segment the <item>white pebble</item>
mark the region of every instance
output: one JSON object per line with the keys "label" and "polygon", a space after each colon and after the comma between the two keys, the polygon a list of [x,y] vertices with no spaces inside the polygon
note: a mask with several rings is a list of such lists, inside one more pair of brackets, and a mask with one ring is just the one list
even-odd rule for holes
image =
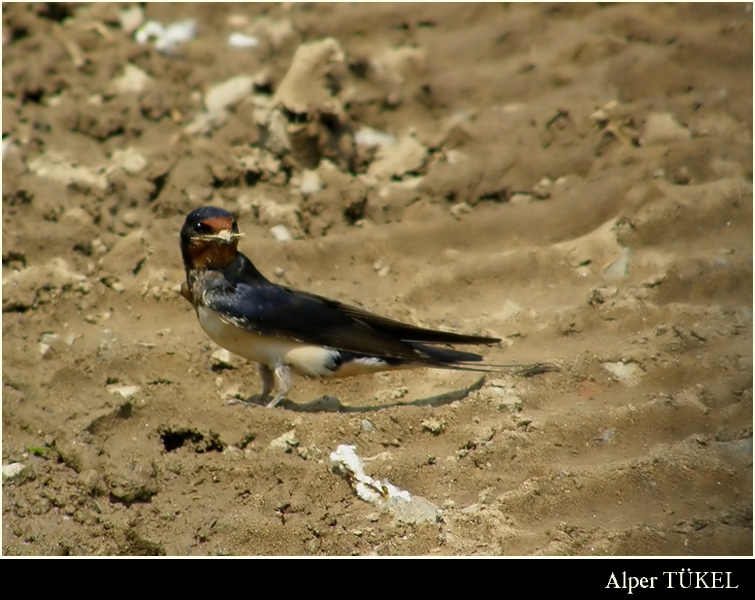
{"label": "white pebble", "polygon": [[300,189],[303,195],[306,196],[312,195],[317,193],[323,189],[323,184],[319,174],[315,171],[305,171],[302,173]]}
{"label": "white pebble", "polygon": [[198,32],[196,20],[184,20],[172,24],[167,27],[156,21],[149,21],[137,30],[135,34],[136,41],[140,44],[144,44],[151,40],[159,52],[169,55],[173,53],[179,44],[195,38]]}
{"label": "white pebble", "polygon": [[2,470],[2,474],[3,480],[11,479],[16,477],[21,474],[25,467],[22,463],[12,463],[7,465],[3,465]]}
{"label": "white pebble", "polygon": [[259,46],[259,41],[256,37],[237,32],[233,32],[228,38],[227,43],[229,47],[238,48],[253,48]]}
{"label": "white pebble", "polygon": [[275,239],[281,242],[288,242],[293,239],[288,229],[283,225],[275,225],[269,230]]}
{"label": "white pebble", "polygon": [[231,108],[242,101],[252,93],[253,78],[249,76],[237,76],[223,82],[212,87],[204,96],[204,103],[206,108],[209,113],[218,113],[227,108]]}
{"label": "white pebble", "polygon": [[108,386],[107,391],[113,394],[118,393],[122,398],[127,399],[135,394],[141,390],[140,386],[133,385],[131,386]]}
{"label": "white pebble", "polygon": [[127,35],[131,35],[135,31],[141,26],[144,20],[144,14],[143,9],[139,6],[132,6],[134,7],[125,8],[119,12],[118,16],[120,25],[123,30]]}

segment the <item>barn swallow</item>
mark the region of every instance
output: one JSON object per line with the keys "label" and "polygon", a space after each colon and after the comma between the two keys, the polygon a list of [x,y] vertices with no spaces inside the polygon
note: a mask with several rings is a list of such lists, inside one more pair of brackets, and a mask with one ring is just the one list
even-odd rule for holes
{"label": "barn swallow", "polygon": [[180,243],[187,281],[182,285],[182,294],[194,307],[201,326],[213,341],[235,354],[257,363],[263,384],[261,403],[267,401],[273,390],[278,391],[266,406],[275,407],[291,388],[293,370],[306,376],[323,377],[339,377],[418,367],[490,371],[491,365],[476,365],[484,358],[478,354],[438,347],[434,344],[491,344],[499,342],[499,338],[452,333],[422,328],[392,320],[340,302],[273,283],[264,277],[246,256],[238,251],[240,232],[233,214],[221,208],[206,206],[192,211],[187,217],[180,233]]}

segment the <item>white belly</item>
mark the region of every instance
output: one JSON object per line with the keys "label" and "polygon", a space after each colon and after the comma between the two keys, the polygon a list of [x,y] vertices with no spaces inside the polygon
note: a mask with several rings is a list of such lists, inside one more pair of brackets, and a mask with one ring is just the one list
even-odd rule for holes
{"label": "white belly", "polygon": [[233,353],[252,361],[265,365],[273,369],[280,364],[288,364],[302,374],[310,376],[332,376],[335,374],[326,365],[333,364],[333,356],[336,351],[319,346],[306,344],[282,338],[262,336],[225,323],[211,310],[200,305],[197,310],[198,319],[203,329],[214,342]]}

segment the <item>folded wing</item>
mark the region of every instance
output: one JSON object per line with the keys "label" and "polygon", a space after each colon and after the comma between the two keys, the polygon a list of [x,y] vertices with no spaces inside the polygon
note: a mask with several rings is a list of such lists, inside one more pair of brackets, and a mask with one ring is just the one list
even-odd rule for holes
{"label": "folded wing", "polygon": [[[211,294],[211,285],[206,298],[211,308],[225,321],[261,335],[290,338],[304,343],[320,345],[352,353],[388,359],[399,359],[427,365],[451,365],[456,362],[476,362],[483,359],[479,354],[425,346],[422,344],[454,343],[473,344],[487,344],[500,341],[496,338],[458,334],[417,327],[375,315],[361,309],[319,296],[276,285],[270,282],[257,280],[249,283],[240,283],[235,286],[235,293]],[[217,286],[226,288],[231,285],[223,277]]]}

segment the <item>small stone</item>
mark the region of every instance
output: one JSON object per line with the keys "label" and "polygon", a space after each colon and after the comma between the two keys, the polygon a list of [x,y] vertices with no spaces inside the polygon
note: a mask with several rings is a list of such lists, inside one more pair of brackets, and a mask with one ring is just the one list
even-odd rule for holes
{"label": "small stone", "polygon": [[509,199],[510,203],[522,202],[529,201],[533,199],[533,195],[525,192],[514,192]]}
{"label": "small stone", "polygon": [[167,55],[171,55],[175,53],[179,45],[196,37],[198,33],[197,22],[191,19],[175,22],[165,27],[160,23],[156,21],[149,21],[146,23],[135,32],[135,40],[140,44],[144,44],[152,40],[156,49],[163,54]]}
{"label": "small stone", "polygon": [[414,495],[409,501],[397,499],[390,502],[390,508],[397,522],[414,524],[423,523],[433,523],[437,520],[439,508],[423,497]]}
{"label": "small stone", "polygon": [[547,189],[551,187],[553,181],[546,177],[541,179],[533,188],[532,192],[532,196],[540,200],[544,200],[550,198],[550,191]]}
{"label": "small stone", "polygon": [[306,196],[312,195],[317,193],[323,189],[323,182],[319,175],[316,171],[309,170],[303,172],[301,182],[300,189],[303,195]]}
{"label": "small stone", "polygon": [[48,358],[52,355],[60,355],[70,349],[77,336],[69,335],[64,339],[60,335],[51,333],[46,333],[41,335],[38,346],[40,353],[43,357]]}
{"label": "small stone", "polygon": [[406,396],[409,391],[407,387],[403,386],[402,387],[391,389],[386,389],[378,390],[375,394],[375,400],[381,403],[389,402],[398,400]]}
{"label": "small stone", "polygon": [[427,419],[420,422],[423,429],[431,433],[436,436],[441,434],[445,430],[446,422],[441,420],[433,419]]}
{"label": "small stone", "polygon": [[8,137],[2,141],[2,157],[5,158],[11,150],[13,150],[17,148],[16,144],[13,142],[12,138]]}
{"label": "small stone", "polygon": [[113,79],[112,84],[115,91],[121,94],[131,93],[136,94],[140,94],[146,90],[152,84],[153,80],[147,73],[130,63],[125,64],[122,75]]}
{"label": "small stone", "polygon": [[606,362],[601,365],[604,369],[610,373],[621,383],[628,387],[635,387],[643,377],[644,373],[638,364],[631,362],[626,363],[620,362]]}
{"label": "small stone", "polygon": [[144,12],[141,6],[132,6],[121,10],[118,15],[119,24],[124,32],[129,36],[135,32],[142,24],[144,20]]}
{"label": "small stone", "polygon": [[132,175],[137,175],[149,164],[146,158],[136,150],[132,148],[127,148],[123,150],[117,150],[113,152],[111,159],[115,165],[121,168],[129,174]]}
{"label": "small stone", "polygon": [[196,115],[194,119],[184,127],[184,132],[189,136],[199,136],[209,134],[212,130],[221,128],[226,122],[228,114],[225,110],[220,112],[214,113],[205,112]]}
{"label": "small stone", "polygon": [[252,94],[253,88],[253,78],[250,76],[237,76],[214,86],[208,90],[204,97],[204,103],[206,108],[209,113],[219,113],[226,109],[232,108]]}
{"label": "small stone", "polygon": [[469,516],[476,516],[481,512],[482,508],[479,503],[473,503],[461,509],[462,514]]}
{"label": "small stone", "polygon": [[97,256],[102,256],[108,252],[108,248],[105,245],[100,239],[96,238],[91,242],[90,247],[90,251],[92,255]]}
{"label": "small stone", "polygon": [[229,35],[227,42],[228,46],[234,48],[253,48],[258,46],[259,42],[258,38],[238,32],[234,32]]}
{"label": "small stone", "polygon": [[608,123],[609,119],[608,115],[605,110],[598,108],[589,118],[594,121],[599,125],[604,126]]}
{"label": "small stone", "polygon": [[25,467],[22,463],[12,463],[7,465],[3,465],[2,470],[2,477],[4,481],[12,479],[16,477],[22,473]]}
{"label": "small stone", "polygon": [[414,138],[406,135],[393,145],[379,145],[375,160],[369,165],[368,174],[382,180],[389,180],[393,177],[400,177],[409,172],[416,172],[424,165],[428,155],[427,149]]}
{"label": "small stone", "polygon": [[112,394],[118,393],[122,398],[127,399],[134,395],[141,390],[140,386],[133,385],[129,386],[122,386],[112,385],[107,387],[107,391]]}
{"label": "small stone", "polygon": [[614,429],[610,428],[602,431],[600,435],[594,440],[596,444],[600,445],[609,443],[615,436],[616,433]]}
{"label": "small stone", "polygon": [[467,202],[460,202],[451,207],[450,211],[453,217],[460,220],[462,216],[471,213],[473,209]]}
{"label": "small stone", "polygon": [[614,261],[603,269],[602,273],[604,278],[608,280],[617,280],[626,277],[628,270],[631,254],[630,248],[624,248],[621,252],[620,256]]}
{"label": "small stone", "polygon": [[236,368],[233,355],[227,350],[221,348],[212,353],[211,358],[213,368],[221,368],[232,369]]}
{"label": "small stone", "polygon": [[139,216],[137,211],[125,211],[122,216],[122,221],[126,226],[131,228],[139,225]]}
{"label": "small stone", "polygon": [[273,450],[282,450],[289,453],[300,443],[296,439],[296,433],[294,429],[288,432],[271,441],[268,447]]}
{"label": "small stone", "polygon": [[354,140],[357,144],[367,149],[376,148],[380,146],[391,145],[396,143],[396,139],[395,137],[365,126],[362,126],[355,134]]}
{"label": "small stone", "polygon": [[511,386],[500,386],[492,385],[489,390],[497,410],[502,412],[517,413],[522,411],[522,400]]}
{"label": "small stone", "polygon": [[290,242],[293,238],[291,234],[287,228],[283,225],[275,225],[269,230],[275,239],[281,242]]}

